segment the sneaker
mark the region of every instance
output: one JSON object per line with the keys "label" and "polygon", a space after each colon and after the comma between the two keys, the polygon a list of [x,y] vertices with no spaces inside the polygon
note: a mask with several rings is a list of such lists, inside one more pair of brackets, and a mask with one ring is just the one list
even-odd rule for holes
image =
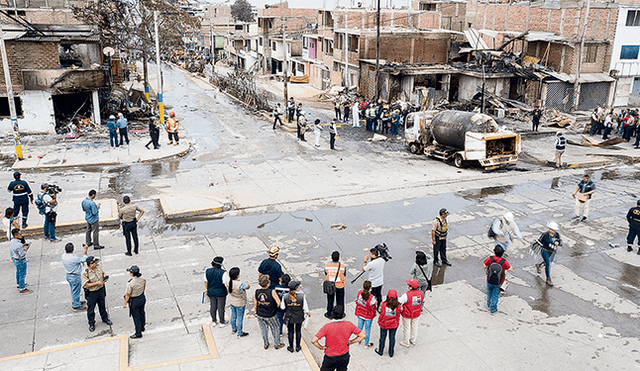
{"label": "sneaker", "polygon": [[113,323],[110,319],[105,320],[107,321],[103,321],[104,323],[110,326],[114,324]]}
{"label": "sneaker", "polygon": [[33,292],[32,290],[28,289],[25,288],[25,289],[19,291],[19,293],[29,293]]}
{"label": "sneaker", "polygon": [[95,330],[95,325],[89,325],[89,331],[92,332]]}
{"label": "sneaker", "polygon": [[137,335],[139,334],[134,334],[130,336],[131,339],[135,339],[142,338],[142,335],[141,334]]}
{"label": "sneaker", "polygon": [[582,222],[586,222],[587,221],[587,217],[585,216],[584,216],[579,220]]}
{"label": "sneaker", "polygon": [[405,347],[409,347],[411,346],[403,341],[400,341],[399,344]]}
{"label": "sneaker", "polygon": [[217,322],[213,322],[211,326],[212,327],[216,327],[217,326]]}
{"label": "sneaker", "polygon": [[535,264],[536,269],[538,274],[542,273],[541,272],[541,264],[537,263],[538,264]]}
{"label": "sneaker", "polygon": [[632,246],[630,245],[627,246],[627,251],[630,252],[634,251],[633,250]]}
{"label": "sneaker", "polygon": [[550,277],[547,277],[546,282],[547,285],[550,286],[554,286],[552,281]]}
{"label": "sneaker", "polygon": [[375,350],[375,354],[376,353],[381,356],[383,356],[383,353],[378,350],[380,349],[376,348]]}
{"label": "sneaker", "polygon": [[62,239],[58,238],[54,238],[50,240],[52,243],[56,243],[62,241]]}
{"label": "sneaker", "polygon": [[233,329],[232,330],[232,334],[238,333],[237,332],[237,330]]}
{"label": "sneaker", "polygon": [[434,265],[438,267],[440,267],[443,265],[438,261],[437,261],[433,263],[435,264]]}
{"label": "sneaker", "polygon": [[273,348],[276,349],[276,350],[284,347],[285,345],[286,344],[282,343],[278,345],[273,346],[275,347]]}
{"label": "sneaker", "polygon": [[447,260],[443,260],[442,263],[448,265],[448,266],[452,266],[452,263]]}
{"label": "sneaker", "polygon": [[225,327],[227,324],[228,323],[220,323],[219,326],[221,328]]}
{"label": "sneaker", "polygon": [[249,334],[248,332],[244,332],[240,335],[237,336],[240,337],[245,337],[249,335]]}
{"label": "sneaker", "polygon": [[94,250],[98,250],[103,249],[106,247],[101,245],[100,245],[98,246],[94,246]]}

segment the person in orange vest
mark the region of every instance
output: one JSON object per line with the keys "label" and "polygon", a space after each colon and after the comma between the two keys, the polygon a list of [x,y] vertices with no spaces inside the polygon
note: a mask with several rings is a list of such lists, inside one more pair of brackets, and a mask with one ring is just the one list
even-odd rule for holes
{"label": "person in orange vest", "polygon": [[370,348],[374,344],[369,342],[370,338],[371,325],[376,313],[376,299],[370,292],[372,286],[370,281],[364,281],[362,290],[359,290],[356,299],[356,303],[355,314],[358,320],[357,326],[360,330],[364,329],[366,337],[365,340],[365,348]]}
{"label": "person in orange vest", "polygon": [[334,299],[335,301],[335,306],[340,305],[344,307],[345,289],[345,284],[346,266],[340,262],[340,254],[338,251],[334,251],[331,256],[332,260],[331,262],[326,263],[324,271],[325,273],[325,281],[335,282],[335,294],[331,294],[327,293],[327,310],[325,314],[325,318],[330,318],[334,307]]}
{"label": "person in orange vest", "polygon": [[422,306],[424,299],[424,293],[419,288],[419,282],[416,280],[407,280],[408,291],[401,296],[398,301],[402,306],[402,322],[403,326],[404,340],[399,342],[402,346],[408,347],[416,344],[419,322],[419,318],[421,314]]}
{"label": "person in orange vest", "polygon": [[382,356],[384,352],[384,347],[387,335],[389,335],[389,356],[393,358],[394,352],[396,331],[399,326],[401,311],[401,307],[397,297],[397,291],[394,289],[390,289],[387,294],[387,299],[380,305],[380,314],[378,319],[378,323],[380,328],[380,334],[379,347],[375,351],[378,355]]}

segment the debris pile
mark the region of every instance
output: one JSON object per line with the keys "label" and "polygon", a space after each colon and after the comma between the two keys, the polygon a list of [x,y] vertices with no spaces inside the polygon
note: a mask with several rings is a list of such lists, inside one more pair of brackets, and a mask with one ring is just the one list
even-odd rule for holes
{"label": "debris pile", "polygon": [[219,87],[220,90],[225,91],[243,102],[247,108],[250,106],[260,110],[271,110],[271,106],[269,105],[268,96],[265,92],[259,91],[256,85],[254,76],[253,76],[242,70],[237,70],[224,76],[219,73],[209,79],[211,83]]}

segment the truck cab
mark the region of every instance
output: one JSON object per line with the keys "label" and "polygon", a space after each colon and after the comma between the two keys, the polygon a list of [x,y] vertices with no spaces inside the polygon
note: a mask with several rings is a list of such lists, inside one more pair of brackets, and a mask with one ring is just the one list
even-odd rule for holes
{"label": "truck cab", "polygon": [[438,113],[438,111],[423,111],[417,112],[410,113],[407,117],[404,130],[405,140],[405,144],[411,153],[416,154],[421,153],[425,145],[430,140],[426,136],[430,135],[428,128],[434,115]]}

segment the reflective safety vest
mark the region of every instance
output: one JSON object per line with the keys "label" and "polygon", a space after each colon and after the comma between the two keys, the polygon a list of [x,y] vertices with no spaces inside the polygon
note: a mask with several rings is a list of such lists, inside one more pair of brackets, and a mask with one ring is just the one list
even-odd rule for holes
{"label": "reflective safety vest", "polygon": [[401,308],[400,306],[393,310],[387,308],[387,302],[382,302],[380,309],[380,313],[378,321],[380,328],[387,329],[391,329],[398,328],[400,320],[401,312]]}
{"label": "reflective safety vest", "polygon": [[407,302],[402,305],[402,317],[407,318],[416,318],[420,316],[421,312],[422,304],[424,300],[424,293],[419,290],[411,290],[406,293],[407,298]]}
{"label": "reflective safety vest", "polygon": [[375,297],[371,294],[366,302],[362,299],[361,294],[362,290],[359,290],[357,296],[355,314],[358,318],[359,317],[366,319],[373,319],[376,314],[376,306],[371,304],[374,298]]}

